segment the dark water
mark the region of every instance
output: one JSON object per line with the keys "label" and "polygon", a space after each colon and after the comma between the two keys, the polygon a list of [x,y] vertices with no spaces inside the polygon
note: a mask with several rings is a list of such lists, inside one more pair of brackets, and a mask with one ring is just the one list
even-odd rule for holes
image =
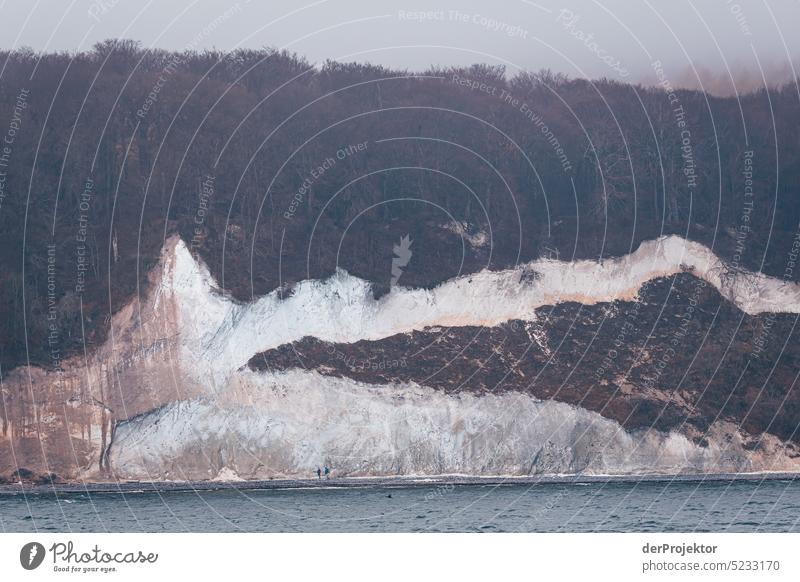
{"label": "dark water", "polygon": [[440,486],[428,488],[384,487],[349,489],[312,489],[149,493],[0,496],[0,530],[8,532],[37,531],[77,532],[81,531],[180,532],[252,531],[263,532],[465,532],[478,531],[500,532],[683,531],[800,531],[800,481],[775,481],[754,482],[557,484],[490,486]]}

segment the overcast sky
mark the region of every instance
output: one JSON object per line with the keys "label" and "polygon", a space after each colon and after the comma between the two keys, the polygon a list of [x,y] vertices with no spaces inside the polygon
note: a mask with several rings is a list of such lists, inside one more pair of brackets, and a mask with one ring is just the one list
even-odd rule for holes
{"label": "overcast sky", "polygon": [[107,38],[133,38],[145,45],[171,49],[196,48],[278,47],[301,53],[314,63],[328,59],[365,61],[419,71],[433,64],[503,63],[511,73],[520,68],[535,70],[547,68],[576,77],[609,77],[625,80],[649,80],[653,78],[653,61],[660,60],[677,84],[692,85],[725,82],[731,69],[741,84],[761,84],[761,69],[770,79],[792,77],[790,64],[800,53],[800,37],[795,33],[800,19],[800,0],[568,0],[556,2],[544,0],[451,0],[392,2],[385,0],[260,0],[43,0],[0,0],[1,44],[3,48],[31,47],[37,50],[81,50]]}

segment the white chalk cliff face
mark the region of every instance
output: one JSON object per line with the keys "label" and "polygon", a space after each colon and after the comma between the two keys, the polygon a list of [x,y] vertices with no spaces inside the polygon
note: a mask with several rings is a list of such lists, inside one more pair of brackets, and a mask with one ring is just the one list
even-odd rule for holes
{"label": "white chalk cliff face", "polygon": [[620,300],[634,301],[641,286],[652,279],[686,271],[710,283],[748,315],[769,312],[800,313],[800,286],[757,274],[728,276],[723,264],[706,247],[674,236],[647,242],[629,256],[601,262],[537,261],[513,270],[477,273],[449,281],[431,290],[397,288],[375,301],[368,283],[341,271],[326,281],[302,281],[286,299],[276,292],[242,305],[221,294],[208,271],[176,236],[166,243],[160,264],[151,275],[149,292],[115,315],[107,344],[92,355],[66,361],[61,375],[22,367],[5,377],[3,391],[21,410],[0,439],[0,473],[21,467],[83,479],[212,479],[308,477],[318,465],[328,464],[340,475],[430,475],[434,474],[507,475],[586,473],[602,474],[798,470],[800,464],[786,445],[767,433],[755,443],[735,426],[717,421],[702,446],[682,434],[644,430],[628,432],[614,421],[576,406],[508,391],[491,395],[449,394],[416,384],[377,386],[302,370],[257,373],[246,366],[254,354],[310,336],[331,342],[375,340],[432,326],[493,326],[514,319],[535,320],[537,307],[568,301],[590,304]]}
{"label": "white chalk cliff face", "polygon": [[773,437],[766,438],[758,452],[746,451],[747,444],[734,426],[715,426],[708,447],[698,446],[681,434],[646,430],[629,433],[611,420],[581,408],[554,401],[541,401],[520,393],[479,396],[464,394],[452,396],[416,385],[378,387],[302,371],[258,374],[248,370],[239,373],[218,398],[176,402],[118,427],[111,453],[111,465],[119,475],[146,479],[186,480],[212,478],[224,470],[245,478],[310,478],[315,467],[329,465],[341,476],[410,475],[434,475],[627,474],[686,472],[740,472],[769,470],[794,468],[795,464],[781,452],[781,444]]}

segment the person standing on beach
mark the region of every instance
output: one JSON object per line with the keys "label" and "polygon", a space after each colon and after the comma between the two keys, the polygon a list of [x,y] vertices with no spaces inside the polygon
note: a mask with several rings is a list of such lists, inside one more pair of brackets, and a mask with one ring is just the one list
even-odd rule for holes
{"label": "person standing on beach", "polygon": [[321,476],[322,472],[320,468],[318,467],[317,466],[316,473],[317,475],[319,480],[321,480]]}
{"label": "person standing on beach", "polygon": [[330,474],[330,470],[328,466],[326,465],[324,468],[324,472],[326,480],[329,479]]}

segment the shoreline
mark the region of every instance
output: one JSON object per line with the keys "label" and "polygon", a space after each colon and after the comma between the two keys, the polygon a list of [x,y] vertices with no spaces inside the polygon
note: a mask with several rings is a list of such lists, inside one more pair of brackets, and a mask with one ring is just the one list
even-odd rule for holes
{"label": "shoreline", "polygon": [[0,484],[0,496],[59,494],[157,493],[232,490],[344,489],[373,488],[429,488],[447,486],[485,486],[581,484],[654,483],[679,482],[683,483],[756,481],[777,480],[800,480],[800,473],[782,472],[758,473],[668,474],[622,475],[553,475],[531,476],[475,476],[453,475],[395,477],[347,477],[327,479],[283,479],[228,481],[124,481],[46,484]]}

